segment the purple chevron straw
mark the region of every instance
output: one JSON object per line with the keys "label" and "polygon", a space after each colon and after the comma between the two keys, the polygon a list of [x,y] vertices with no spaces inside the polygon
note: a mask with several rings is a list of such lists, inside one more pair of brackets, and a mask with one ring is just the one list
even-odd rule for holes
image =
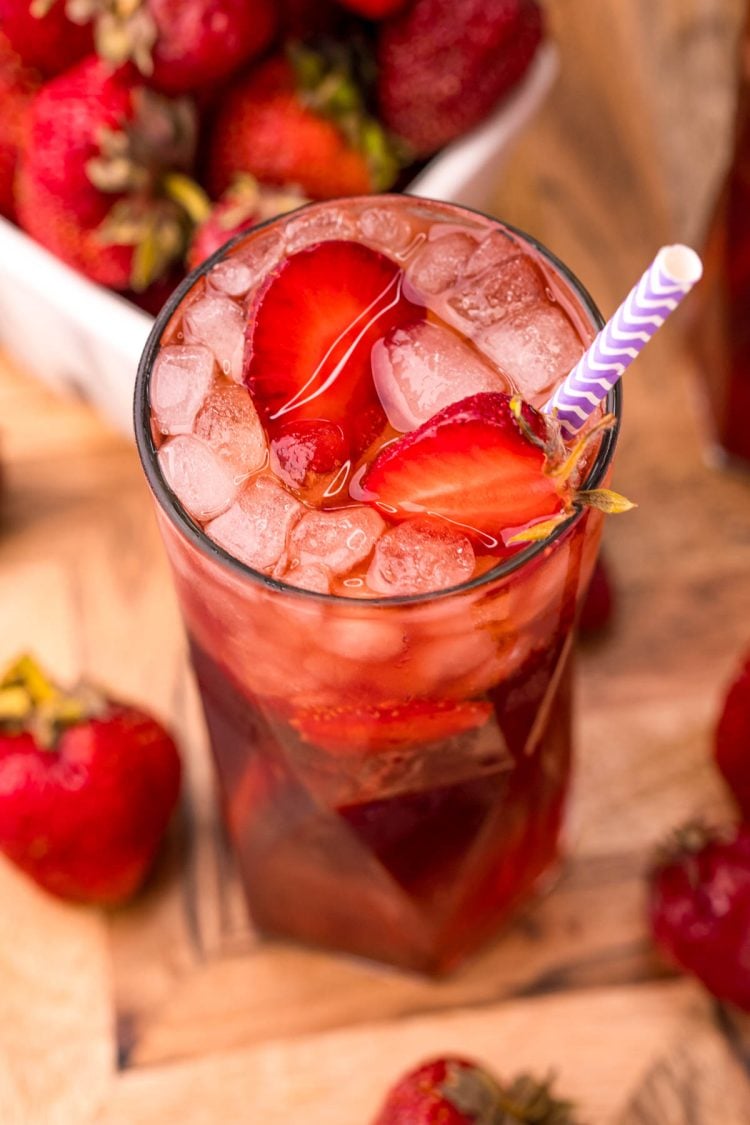
{"label": "purple chevron straw", "polygon": [[556,414],[567,437],[575,435],[635,358],[702,275],[702,263],[696,252],[686,245],[663,246],[639,281],[547,403],[541,408],[543,412]]}

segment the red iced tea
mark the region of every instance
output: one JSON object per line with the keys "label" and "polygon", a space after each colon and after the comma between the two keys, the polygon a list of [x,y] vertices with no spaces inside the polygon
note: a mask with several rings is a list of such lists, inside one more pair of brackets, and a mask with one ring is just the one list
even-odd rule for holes
{"label": "red iced tea", "polygon": [[[449,520],[422,499],[464,453],[460,422],[443,427],[451,451],[411,464],[404,488],[421,487],[421,502],[386,503],[371,490],[376,467],[457,403],[488,405],[512,395],[541,406],[596,332],[597,313],[583,291],[549,254],[494,221],[452,206],[395,196],[317,204],[235,241],[216,264],[208,264],[159,320],[140,371],[136,413],[139,442],[176,579],[221,782],[227,820],[238,854],[254,920],[260,930],[427,971],[447,969],[492,932],[554,862],[569,777],[571,641],[576,609],[595,559],[602,516],[578,511],[540,543],[518,542],[519,526],[478,525],[473,508]],[[584,465],[587,488],[604,482],[615,441],[610,430]],[[467,436],[467,475],[479,471]]]}

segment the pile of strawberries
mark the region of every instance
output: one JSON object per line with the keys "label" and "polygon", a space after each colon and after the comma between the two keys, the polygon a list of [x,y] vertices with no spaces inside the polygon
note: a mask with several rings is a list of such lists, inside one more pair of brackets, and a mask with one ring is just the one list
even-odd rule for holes
{"label": "pile of strawberries", "polygon": [[0,211],[64,261],[103,285],[134,295],[149,308],[159,305],[187,267],[194,266],[238,230],[309,200],[380,191],[407,181],[417,163],[479,122],[522,77],[542,37],[542,18],[534,0],[219,0],[0,0]]}

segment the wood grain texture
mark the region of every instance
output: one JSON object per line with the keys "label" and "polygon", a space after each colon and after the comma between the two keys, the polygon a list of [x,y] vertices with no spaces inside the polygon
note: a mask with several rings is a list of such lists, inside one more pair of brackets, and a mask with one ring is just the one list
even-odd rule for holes
{"label": "wood grain texture", "polygon": [[[0,1124],[7,1125],[128,1125],[309,1121],[311,1125],[365,1125],[387,1081],[426,1053],[443,1049],[475,1052],[506,1073],[522,1066],[559,1071],[561,1089],[578,1096],[588,1125],[745,1125],[750,1119],[747,1053],[736,1021],[723,1017],[692,984],[678,980],[653,955],[644,923],[644,873],[651,847],[674,823],[695,812],[719,819],[728,813],[727,799],[709,761],[710,738],[723,687],[750,638],[750,482],[706,468],[692,388],[696,375],[678,317],[663,330],[627,377],[625,418],[615,485],[640,504],[636,512],[608,523],[604,543],[618,590],[618,618],[608,639],[579,651],[577,780],[568,829],[569,858],[554,887],[516,919],[503,937],[446,981],[432,982],[290,946],[260,942],[253,933],[219,822],[205,736],[167,567],[134,450],[80,403],[60,401],[0,358],[0,447],[5,474],[0,551],[0,659],[31,648],[64,679],[86,674],[149,706],[175,728],[186,759],[183,803],[153,880],[132,907],[105,916],[56,903],[0,863]],[[730,128],[732,43],[744,5],[740,0],[548,0],[549,23],[561,46],[562,72],[557,90],[519,145],[495,200],[497,213],[537,235],[573,267],[609,314],[660,243],[700,232],[725,157]]]}
{"label": "wood grain texture", "polygon": [[32,885],[4,861],[0,860],[0,992],[0,1121],[13,1125],[69,1125],[90,1120],[105,1098],[112,1079],[114,1059],[114,1026],[106,928],[101,915],[58,903]]}
{"label": "wood grain texture", "polygon": [[[353,1029],[220,1054],[196,1062],[130,1072],[118,1079],[113,1096],[98,1125],[155,1125],[163,1119],[184,1121],[185,1125],[210,1125],[218,1119],[232,1125],[251,1120],[276,1125],[299,1119],[342,1125],[371,1120],[386,1088],[402,1070],[405,1059],[418,1060],[458,1049],[485,1062],[501,1076],[537,1069],[542,1056],[562,1089],[586,1108],[588,1120],[599,1125],[653,1120],[639,1117],[641,1104],[664,1106],[666,1097],[683,1106],[689,1094],[692,1120],[664,1111],[659,1125],[685,1120],[710,1121],[711,1103],[735,1068],[711,1022],[707,1001],[691,984],[680,982],[669,985],[595,991],[589,995],[554,996],[454,1012],[439,1020],[421,1017],[385,1024],[365,1024]],[[749,1104],[741,1084],[735,1108],[725,1099],[723,1125],[746,1123]]]}

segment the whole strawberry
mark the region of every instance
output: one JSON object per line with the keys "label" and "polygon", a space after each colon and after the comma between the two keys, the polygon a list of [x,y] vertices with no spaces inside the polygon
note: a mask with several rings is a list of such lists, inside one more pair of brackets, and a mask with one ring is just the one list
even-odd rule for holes
{"label": "whole strawberry", "polygon": [[728,691],[716,729],[714,746],[715,760],[744,818],[750,820],[750,655]]}
{"label": "whole strawberry", "polygon": [[148,873],[177,800],[180,781],[180,761],[174,742],[155,720],[140,710],[104,697],[83,686],[70,695],[59,691],[29,657],[18,660],[0,681],[0,850],[46,890],[65,899],[111,905],[125,900],[137,890]]}
{"label": "whole strawberry", "polygon": [[750,1011],[750,827],[742,826],[734,830],[719,831],[690,823],[676,834],[650,873],[650,921],[654,940],[671,961],[699,979],[714,996]]}
{"label": "whole strawberry", "polygon": [[171,95],[188,94],[207,89],[228,77],[266,48],[276,32],[277,18],[275,0],[130,0],[126,3],[114,3],[110,0],[56,0],[75,12],[77,18],[90,21],[94,29],[97,53],[114,65],[132,62],[153,87]]}
{"label": "whole strawberry", "polygon": [[194,269],[223,245],[234,235],[255,225],[303,205],[307,201],[295,188],[275,189],[260,185],[251,175],[238,176],[217,203],[213,204],[208,214],[195,228],[188,252],[187,263],[189,269]]}
{"label": "whole strawberry", "polygon": [[542,38],[542,15],[535,0],[417,0],[402,13],[383,25],[378,50],[378,98],[381,120],[391,131],[408,144],[415,156],[427,156],[476,125],[523,76]]}
{"label": "whole strawberry", "polygon": [[15,213],[14,194],[14,179],[18,156],[25,139],[26,115],[31,98],[39,83],[38,75],[23,65],[7,39],[0,32],[0,103],[2,110],[0,117],[0,214],[13,219]]}
{"label": "whole strawberry", "polygon": [[0,0],[0,30],[5,34],[23,63],[39,70],[46,78],[60,73],[93,51],[93,37],[91,28],[71,19],[64,0]]}
{"label": "whole strawberry", "polygon": [[341,0],[343,6],[360,16],[373,20],[382,20],[394,15],[405,6],[407,0]]}
{"label": "whole strawberry", "polygon": [[28,141],[20,157],[16,185],[16,210],[21,226],[62,260],[102,284],[121,290],[142,290],[167,271],[171,262],[182,258],[191,226],[188,213],[193,192],[180,172],[189,170],[193,158],[195,129],[192,108],[188,102],[170,101],[143,86],[134,70],[124,67],[114,73],[105,64],[92,56],[45,85],[33,99],[28,114]]}
{"label": "whole strawberry", "polygon": [[373,1125],[518,1125],[522,1123],[537,1125],[576,1125],[571,1105],[555,1100],[551,1095],[549,1083],[539,1083],[523,1075],[504,1088],[478,1064],[459,1057],[449,1056],[432,1059],[403,1076],[389,1094]]}
{"label": "whole strawberry", "polygon": [[228,93],[213,124],[208,173],[209,188],[214,196],[221,196],[238,174],[249,173],[261,181],[277,185],[296,184],[309,198],[320,199],[365,193],[386,188],[394,179],[398,168],[385,136],[376,122],[365,114],[360,93],[343,65],[330,67],[323,59],[308,50],[297,52],[294,64],[283,55],[275,55],[238,82]]}
{"label": "whole strawberry", "polygon": [[334,0],[278,0],[277,6],[279,11],[281,37],[285,40],[297,40],[308,41],[319,35],[334,33],[341,22],[342,10]]}

